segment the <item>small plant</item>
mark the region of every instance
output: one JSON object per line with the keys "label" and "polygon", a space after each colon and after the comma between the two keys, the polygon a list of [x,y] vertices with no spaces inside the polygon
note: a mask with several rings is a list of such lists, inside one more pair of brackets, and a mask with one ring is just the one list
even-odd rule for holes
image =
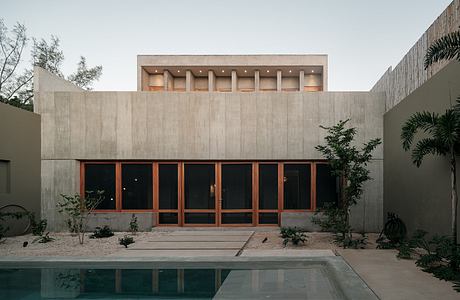
{"label": "small plant", "polygon": [[139,229],[139,226],[137,220],[137,216],[136,218],[135,214],[132,214],[132,216],[129,225],[129,231],[134,235],[136,235]]}
{"label": "small plant", "polygon": [[119,238],[119,244],[125,246],[125,248],[128,248],[128,245],[135,243],[134,240],[134,238],[126,235],[122,238]]}
{"label": "small plant", "polygon": [[57,205],[59,213],[66,215],[67,219],[67,224],[71,232],[76,234],[78,237],[80,245],[84,243],[84,238],[86,231],[88,219],[89,216],[92,212],[103,200],[103,195],[104,191],[96,191],[98,192],[87,191],[85,197],[81,197],[78,193],[72,196],[70,195],[61,194],[62,199]]}
{"label": "small plant", "polygon": [[300,243],[304,243],[307,241],[307,237],[305,233],[295,227],[282,227],[280,230],[281,237],[283,238],[283,245],[285,246],[290,242],[294,245],[299,245]]}
{"label": "small plant", "polygon": [[[387,220],[376,242],[378,244],[377,248],[382,249],[388,249],[401,248],[406,249],[408,245],[402,245],[406,239],[407,235],[407,229],[403,221],[396,214],[392,213],[387,213]],[[403,258],[406,255],[402,254]]]}
{"label": "small plant", "polygon": [[55,240],[55,239],[49,236],[49,232],[48,232],[44,235],[42,235],[38,237],[33,240],[33,243],[37,242],[40,243],[47,243]]}
{"label": "small plant", "polygon": [[110,227],[106,225],[102,226],[104,227],[96,227],[96,228],[94,232],[90,237],[91,239],[98,238],[107,238],[113,236],[114,234]]}
{"label": "small plant", "polygon": [[32,233],[35,236],[42,236],[46,229],[47,225],[47,220],[45,219],[41,219],[37,222],[35,218],[35,214],[31,213],[32,214],[29,214],[30,221]]}

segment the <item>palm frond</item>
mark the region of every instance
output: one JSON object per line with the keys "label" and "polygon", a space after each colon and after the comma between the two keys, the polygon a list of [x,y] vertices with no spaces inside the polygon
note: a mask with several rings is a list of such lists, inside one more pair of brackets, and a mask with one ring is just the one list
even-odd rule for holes
{"label": "palm frond", "polygon": [[415,135],[418,130],[422,130],[426,132],[429,131],[433,131],[437,124],[438,123],[439,115],[435,113],[423,112],[417,112],[410,117],[406,122],[402,128],[401,137],[403,143],[403,147],[407,152],[410,148]]}
{"label": "palm frond", "polygon": [[441,115],[438,120],[438,126],[435,127],[434,135],[439,141],[445,145],[450,147],[459,141],[460,131],[460,118],[458,114],[452,109],[448,109],[445,114]]}
{"label": "palm frond", "polygon": [[448,34],[438,39],[428,48],[427,53],[425,57],[424,64],[426,70],[432,64],[441,60],[447,60],[456,59],[460,61],[460,31],[456,31]]}
{"label": "palm frond", "polygon": [[426,138],[419,141],[414,148],[412,155],[412,159],[414,164],[418,167],[420,166],[423,160],[424,156],[428,154],[439,155],[444,155],[449,151],[448,147],[437,139],[431,138]]}

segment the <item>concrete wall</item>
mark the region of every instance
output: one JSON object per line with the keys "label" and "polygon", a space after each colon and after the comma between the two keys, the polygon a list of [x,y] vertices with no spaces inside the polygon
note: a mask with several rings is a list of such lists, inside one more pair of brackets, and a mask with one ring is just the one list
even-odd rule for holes
{"label": "concrete wall", "polygon": [[[313,148],[322,142],[326,131],[319,129],[318,125],[332,125],[343,119],[352,118],[351,124],[359,129],[358,143],[383,135],[384,94],[364,92],[270,93],[247,94],[243,93],[185,93],[113,92],[39,92],[40,104],[37,108],[42,115],[42,211],[54,228],[62,228],[62,221],[55,211],[55,205],[60,193],[78,193],[79,181],[78,160],[92,159],[147,160],[289,160],[322,159],[321,155]],[[382,147],[375,151],[375,159],[371,165],[375,179],[367,186],[363,207],[356,207],[357,211],[366,211],[366,222],[356,221],[358,227],[365,227],[370,231],[376,231],[381,227],[382,205]],[[362,213],[356,213],[358,221]]]}
{"label": "concrete wall", "polygon": [[[34,113],[19,109],[6,104],[0,103],[0,206],[14,204],[22,206],[28,210],[35,213],[38,218],[40,215],[40,116]],[[18,228],[13,228],[15,222],[10,222],[12,229],[11,233],[16,233]]]}
{"label": "concrete wall", "polygon": [[389,110],[410,94],[445,66],[447,62],[437,63],[425,70],[423,64],[427,49],[435,40],[448,33],[459,29],[460,25],[460,0],[454,0],[448,7],[436,20],[421,37],[401,61],[394,69],[390,67],[387,71],[371,90],[374,92],[384,92],[387,94],[386,107],[386,111]]}
{"label": "concrete wall", "polygon": [[453,62],[443,69],[385,114],[384,119],[384,212],[396,212],[406,223],[410,231],[417,229],[423,229],[431,233],[449,234],[451,218],[450,185],[450,172],[448,159],[430,155],[426,156],[420,168],[412,164],[410,152],[406,152],[402,149],[400,137],[402,125],[414,112],[426,111],[444,113],[460,94],[460,63]]}

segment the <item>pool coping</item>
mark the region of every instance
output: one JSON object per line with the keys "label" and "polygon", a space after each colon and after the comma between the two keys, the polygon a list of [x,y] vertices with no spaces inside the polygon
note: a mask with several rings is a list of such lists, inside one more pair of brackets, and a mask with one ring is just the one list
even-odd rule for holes
{"label": "pool coping", "polygon": [[305,268],[315,266],[325,266],[344,295],[349,299],[379,299],[376,295],[361,278],[341,256],[297,257],[263,257],[249,256],[227,257],[119,257],[112,256],[102,257],[49,256],[33,257],[7,256],[5,257],[0,257],[0,268],[12,268],[16,269],[25,268],[68,268],[121,269],[134,268],[138,269],[157,268],[179,268],[183,269],[204,268],[223,268],[258,269],[271,269],[278,268],[282,269],[299,268]]}

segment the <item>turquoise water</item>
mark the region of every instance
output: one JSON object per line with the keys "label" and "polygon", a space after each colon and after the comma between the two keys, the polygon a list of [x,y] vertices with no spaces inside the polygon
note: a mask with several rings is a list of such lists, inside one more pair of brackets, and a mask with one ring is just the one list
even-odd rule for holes
{"label": "turquoise water", "polygon": [[27,269],[0,269],[0,299],[4,300],[9,299],[230,299],[346,299],[324,267],[297,269],[268,269],[252,270],[238,269],[51,269],[47,268]]}

